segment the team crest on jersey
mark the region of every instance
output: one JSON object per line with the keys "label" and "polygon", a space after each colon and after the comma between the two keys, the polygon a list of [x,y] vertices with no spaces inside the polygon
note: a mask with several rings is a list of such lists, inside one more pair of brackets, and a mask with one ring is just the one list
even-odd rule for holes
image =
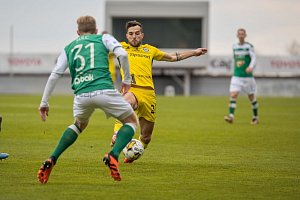
{"label": "team crest on jersey", "polygon": [[145,47],[144,49],[143,47],[144,52],[149,52],[149,49]]}

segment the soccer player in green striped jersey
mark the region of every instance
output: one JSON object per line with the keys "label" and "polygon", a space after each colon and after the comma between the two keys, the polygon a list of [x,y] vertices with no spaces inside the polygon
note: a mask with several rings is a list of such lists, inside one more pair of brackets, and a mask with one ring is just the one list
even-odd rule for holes
{"label": "soccer player in green striped jersey", "polygon": [[118,41],[112,36],[108,34],[97,35],[96,20],[90,16],[82,16],[77,19],[79,37],[66,46],[58,58],[57,62],[46,84],[39,109],[40,115],[44,122],[48,115],[49,107],[48,100],[58,80],[64,73],[67,68],[69,68],[71,79],[71,86],[74,91],[73,114],[75,119],[74,123],[67,127],[53,152],[48,159],[44,161],[38,172],[38,179],[43,184],[47,183],[49,177],[52,169],[63,152],[75,142],[77,138],[87,126],[90,118],[95,110],[99,109],[103,110],[107,117],[111,116],[121,121],[123,125],[121,129],[122,134],[117,136],[116,145],[112,148],[110,152],[104,156],[103,161],[110,169],[110,174],[114,180],[120,181],[121,177],[118,170],[118,158],[120,153],[132,138],[135,132],[137,124],[137,119],[135,114],[129,103],[127,103],[120,93],[114,88],[109,70],[108,61],[109,51],[113,52],[119,61],[120,65],[125,73],[125,78],[122,83],[123,91],[128,92],[130,88],[131,79],[129,67],[128,56],[126,52]]}
{"label": "soccer player in green striped jersey", "polygon": [[229,123],[233,123],[234,119],[234,114],[236,107],[237,98],[240,92],[245,92],[248,96],[248,97],[251,102],[252,106],[253,116],[250,124],[259,124],[258,115],[258,104],[256,98],[257,87],[255,80],[253,76],[253,71],[255,67],[256,63],[256,57],[253,45],[245,41],[247,35],[245,29],[241,28],[237,30],[237,35],[239,42],[233,45],[234,67],[234,73],[231,79],[230,88],[230,96],[229,111],[229,115],[224,117],[224,120]]}

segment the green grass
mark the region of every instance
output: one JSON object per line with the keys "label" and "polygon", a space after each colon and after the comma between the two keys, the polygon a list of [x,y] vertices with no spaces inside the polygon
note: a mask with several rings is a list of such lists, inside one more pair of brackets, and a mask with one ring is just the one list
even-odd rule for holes
{"label": "green grass", "polygon": [[109,175],[109,171],[101,162],[102,156],[110,149],[109,145],[113,126],[114,119],[106,120],[103,113],[99,111],[95,113],[88,127],[75,143],[61,156],[50,177],[49,182],[45,185],[39,184],[36,177],[37,172],[42,162],[51,153],[65,128],[73,122],[72,113],[72,96],[53,96],[51,100],[49,117],[44,124],[40,119],[37,110],[41,96],[22,96],[0,95],[0,112],[3,117],[3,126],[0,135],[0,150],[9,153],[10,157],[0,163],[0,199],[101,199],[223,199],[300,199],[300,98],[259,98],[261,123],[257,126],[250,125],[251,115],[251,108],[247,98],[241,97],[238,101],[235,124],[231,125],[225,123],[222,118],[227,112],[228,97],[158,97],[158,116],[152,142],[141,159],[131,164],[120,163],[120,168],[123,180],[115,183]]}

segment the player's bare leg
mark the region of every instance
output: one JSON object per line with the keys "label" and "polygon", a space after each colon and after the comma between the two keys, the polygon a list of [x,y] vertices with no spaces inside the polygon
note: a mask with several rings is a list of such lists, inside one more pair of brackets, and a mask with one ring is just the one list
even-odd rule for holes
{"label": "player's bare leg", "polygon": [[236,101],[238,96],[238,92],[236,91],[232,92],[230,94],[229,112],[229,115],[228,116],[224,116],[224,120],[229,123],[231,123],[229,124],[233,123],[234,119],[234,114],[236,107]]}
{"label": "player's bare leg", "polygon": [[139,120],[141,129],[141,133],[139,139],[143,144],[145,149],[146,149],[151,140],[152,136],[152,135],[154,128],[155,123],[149,121],[144,118],[140,118]]}
{"label": "player's bare leg", "polygon": [[[141,129],[141,133],[139,137],[139,139],[143,145],[144,149],[146,149],[151,140],[152,135],[154,127],[154,122],[147,121],[147,120],[143,118],[139,118],[139,121]],[[131,163],[135,160],[131,160],[127,158],[125,158],[124,161],[124,163]]]}
{"label": "player's bare leg", "polygon": [[255,94],[249,94],[248,97],[252,105],[253,115],[252,119],[250,123],[254,125],[259,124],[258,113],[258,102],[257,102]]}

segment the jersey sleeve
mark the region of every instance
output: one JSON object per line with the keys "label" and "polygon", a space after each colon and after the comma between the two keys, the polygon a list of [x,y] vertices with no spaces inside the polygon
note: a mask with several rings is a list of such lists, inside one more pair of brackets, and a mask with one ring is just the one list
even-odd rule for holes
{"label": "jersey sleeve", "polygon": [[254,49],[254,48],[251,44],[250,46],[249,52],[251,59],[251,63],[250,61],[249,67],[254,69],[256,65],[256,55]]}
{"label": "jersey sleeve", "polygon": [[151,46],[151,48],[152,48],[154,53],[153,54],[153,59],[158,61],[162,60],[162,59],[165,54],[166,53],[162,51],[155,47]]}
{"label": "jersey sleeve", "polygon": [[64,73],[68,67],[67,56],[66,57],[66,52],[63,50],[57,59],[56,65],[55,66],[53,70],[52,69],[52,73],[60,74],[64,74]]}
{"label": "jersey sleeve", "polygon": [[62,51],[57,60],[56,64],[49,77],[45,87],[40,105],[40,107],[49,107],[48,100],[52,93],[59,79],[64,73],[68,66],[67,61],[66,51]]}
{"label": "jersey sleeve", "polygon": [[104,34],[102,37],[102,40],[104,44],[109,51],[114,52],[115,49],[119,47],[123,47],[121,45],[112,35],[108,34]]}

